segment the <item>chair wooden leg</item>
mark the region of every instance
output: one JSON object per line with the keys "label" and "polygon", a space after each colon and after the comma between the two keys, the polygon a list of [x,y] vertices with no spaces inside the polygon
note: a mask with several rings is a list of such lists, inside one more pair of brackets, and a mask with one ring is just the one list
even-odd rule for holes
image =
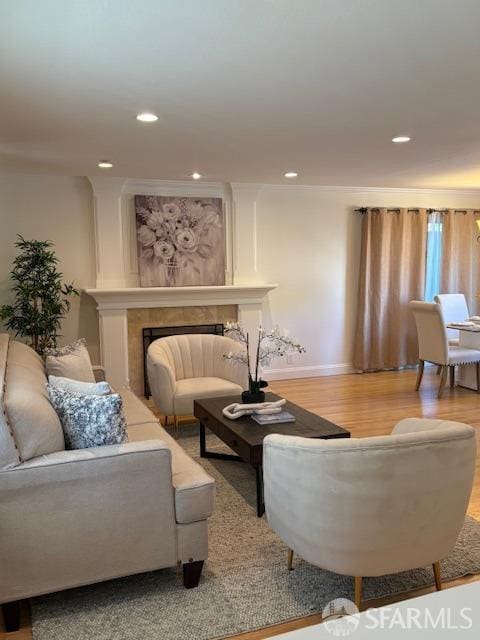
{"label": "chair wooden leg", "polygon": [[163,425],[165,429],[166,429],[168,425],[168,421],[169,417],[170,416],[166,415],[164,417],[164,423]]}
{"label": "chair wooden leg", "polygon": [[436,375],[440,375],[442,367],[440,366],[442,365],[437,365],[436,370]]}
{"label": "chair wooden leg", "polygon": [[441,374],[439,387],[437,397],[441,398],[445,386],[447,374],[447,366],[442,366],[442,370]]}
{"label": "chair wooden leg", "polygon": [[416,382],[415,390],[418,391],[419,388],[421,383],[424,371],[424,360],[420,359],[418,365],[417,377]]}
{"label": "chair wooden leg", "polygon": [[476,375],[477,389],[477,393],[480,393],[480,364],[478,361],[476,364]]}
{"label": "chair wooden leg", "polygon": [[453,388],[454,388],[455,384],[455,366],[453,365],[449,367],[450,371],[450,387]]}
{"label": "chair wooden leg", "polygon": [[178,416],[176,415],[174,415],[174,426],[175,432],[178,432]]}
{"label": "chair wooden leg", "polygon": [[356,576],[355,577],[355,594],[354,596],[355,604],[360,611],[362,593],[362,577]]}
{"label": "chair wooden leg", "polygon": [[288,552],[288,558],[287,562],[288,570],[291,571],[293,570],[293,557],[294,553],[293,550],[289,549]]}
{"label": "chair wooden leg", "polygon": [[436,590],[439,591],[442,589],[441,576],[441,570],[439,561],[432,564],[434,574]]}

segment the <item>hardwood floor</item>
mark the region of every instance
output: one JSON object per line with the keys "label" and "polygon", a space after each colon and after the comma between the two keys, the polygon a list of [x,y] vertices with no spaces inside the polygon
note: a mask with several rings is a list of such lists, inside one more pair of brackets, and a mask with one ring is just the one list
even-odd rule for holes
{"label": "hardwood floor", "polygon": [[[438,378],[433,367],[426,369],[420,392],[414,392],[415,371],[386,372],[358,375],[347,375],[273,382],[270,386],[271,390],[306,408],[327,418],[351,431],[353,437],[389,434],[396,422],[405,417],[436,417],[460,421],[477,427],[477,443],[480,436],[480,395],[464,388],[446,389],[442,398],[437,400]],[[258,640],[320,622],[320,613],[309,617],[237,636],[238,640]],[[19,632],[4,634],[0,625],[0,640],[30,640],[32,636],[29,612],[25,605],[22,615],[22,626]],[[480,520],[480,445],[477,454],[476,476],[468,513]],[[384,598],[368,602],[368,606],[377,606],[427,593],[433,589],[421,589],[393,598]],[[471,576],[446,584],[443,588],[478,580],[480,576]]]}

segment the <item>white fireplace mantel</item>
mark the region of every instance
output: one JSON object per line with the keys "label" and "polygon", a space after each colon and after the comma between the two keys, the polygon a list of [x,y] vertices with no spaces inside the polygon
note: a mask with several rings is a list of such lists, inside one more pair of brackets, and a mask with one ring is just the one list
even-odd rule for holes
{"label": "white fireplace mantel", "polygon": [[86,292],[96,300],[98,310],[168,307],[227,305],[229,304],[246,305],[261,303],[269,291],[276,288],[277,284],[236,284],[238,285],[215,286],[133,288],[87,289]]}
{"label": "white fireplace mantel", "polygon": [[128,309],[169,307],[237,305],[238,311],[238,318],[247,331],[254,333],[262,320],[262,304],[268,293],[278,286],[275,284],[255,283],[218,286],[131,288],[104,288],[86,289],[86,293],[96,300],[99,313],[102,362],[105,367],[107,379],[116,387],[129,386],[128,335]]}

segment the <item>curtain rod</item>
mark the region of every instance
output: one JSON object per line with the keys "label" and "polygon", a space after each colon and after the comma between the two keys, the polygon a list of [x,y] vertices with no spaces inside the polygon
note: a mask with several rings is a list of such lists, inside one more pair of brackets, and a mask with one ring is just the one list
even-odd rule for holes
{"label": "curtain rod", "polygon": [[[451,212],[456,213],[461,213],[466,214],[470,209],[441,209],[430,208],[426,209],[426,213],[440,213],[447,214]],[[375,211],[380,211],[383,207],[360,207],[353,210],[354,213],[358,213],[365,214],[368,210]],[[388,212],[398,212],[404,208],[398,207],[396,208],[384,208]],[[406,208],[406,211],[411,212],[419,212],[421,208]],[[480,214],[480,210],[476,209],[471,209],[474,214]]]}

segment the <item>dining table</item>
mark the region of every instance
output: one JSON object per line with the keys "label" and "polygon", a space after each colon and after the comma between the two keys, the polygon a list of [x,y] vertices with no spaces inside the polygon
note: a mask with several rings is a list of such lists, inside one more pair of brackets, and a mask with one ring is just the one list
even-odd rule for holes
{"label": "dining table", "polygon": [[[459,332],[459,346],[466,348],[475,349],[480,351],[480,323],[474,323],[470,324],[466,320],[465,324],[459,323],[452,323],[445,326],[449,329],[453,329]],[[476,364],[467,364],[458,366],[456,378],[456,385],[477,391],[476,368]]]}

